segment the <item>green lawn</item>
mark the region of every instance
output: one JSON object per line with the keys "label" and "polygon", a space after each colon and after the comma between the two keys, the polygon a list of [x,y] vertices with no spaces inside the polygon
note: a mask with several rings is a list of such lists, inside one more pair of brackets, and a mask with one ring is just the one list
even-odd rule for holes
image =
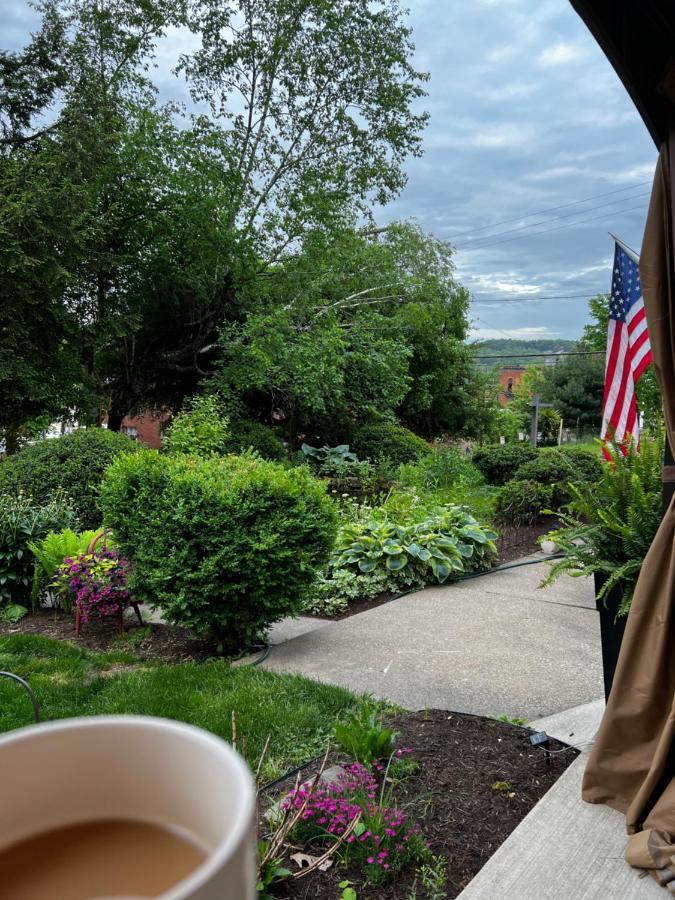
{"label": "green lawn", "polygon": [[[68,643],[31,635],[15,635],[0,638],[0,669],[10,671],[28,679],[40,701],[45,719],[101,714],[144,714],[175,719],[199,726],[231,741],[231,716],[235,710],[238,736],[245,735],[248,761],[254,769],[268,734],[272,736],[263,774],[267,780],[323,751],[334,723],[359,706],[365,699],[338,687],[323,685],[301,676],[279,675],[254,667],[230,667],[226,662],[216,661],[203,664],[161,665],[140,665],[130,652],[92,653]],[[0,677],[0,732],[31,723],[31,708],[25,693],[15,684]]]}

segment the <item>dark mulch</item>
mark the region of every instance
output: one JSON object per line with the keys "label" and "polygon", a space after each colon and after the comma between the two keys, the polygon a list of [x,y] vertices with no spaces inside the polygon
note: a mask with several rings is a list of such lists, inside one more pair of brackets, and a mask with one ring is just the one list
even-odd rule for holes
{"label": "dark mulch", "polygon": [[538,552],[540,548],[537,539],[542,535],[557,527],[558,521],[555,516],[546,516],[540,518],[537,522],[531,525],[507,526],[499,526],[499,537],[497,541],[498,559],[498,565]]}
{"label": "dark mulch", "polygon": [[[433,854],[444,857],[447,863],[447,898],[455,898],[578,754],[572,749],[553,755],[548,763],[544,752],[531,746],[528,730],[482,717],[432,710],[400,715],[392,720],[401,734],[400,745],[413,748],[410,758],[418,762],[419,770],[396,786],[397,805],[408,809],[420,822]],[[429,898],[412,871],[397,872],[390,882],[376,888],[364,886],[361,872],[337,865],[325,872],[314,872],[303,878],[281,883],[276,892],[279,897],[303,900],[333,900],[341,895],[338,882],[347,879],[354,883],[359,900],[406,900],[410,897]],[[492,788],[496,782],[505,782],[509,788],[501,791]],[[552,749],[563,749],[564,745],[552,741]]]}
{"label": "dark mulch", "polygon": [[74,615],[56,610],[40,610],[26,616],[14,625],[0,625],[0,635],[17,634],[36,634],[62,640],[68,640],[91,651],[128,650],[141,660],[154,661],[171,664],[193,661],[202,661],[217,655],[217,647],[213,641],[197,638],[186,629],[163,624],[151,623],[142,627],[135,619],[125,623],[124,635],[117,636],[114,619],[93,619],[82,626],[80,639],[75,638]]}

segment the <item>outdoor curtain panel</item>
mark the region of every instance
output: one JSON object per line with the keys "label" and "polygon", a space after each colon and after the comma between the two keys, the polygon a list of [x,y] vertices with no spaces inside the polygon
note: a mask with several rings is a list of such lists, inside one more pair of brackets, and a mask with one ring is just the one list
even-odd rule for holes
{"label": "outdoor curtain panel", "polygon": [[[584,775],[583,796],[587,802],[604,803],[624,813],[630,837],[625,857],[631,865],[646,868],[675,895],[675,686],[675,503],[671,503],[642,567],[628,619],[617,669],[606,710]],[[640,275],[655,366],[662,394],[670,445],[675,448],[675,275],[673,232],[673,194],[675,174],[675,130],[671,130],[670,141],[660,150],[640,259]]]}

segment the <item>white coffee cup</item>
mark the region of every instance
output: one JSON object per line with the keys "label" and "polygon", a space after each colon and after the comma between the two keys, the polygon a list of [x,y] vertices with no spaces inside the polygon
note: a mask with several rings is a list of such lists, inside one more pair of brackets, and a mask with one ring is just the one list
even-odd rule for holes
{"label": "white coffee cup", "polygon": [[224,741],[201,729],[170,720],[138,716],[105,716],[61,720],[29,727],[0,736],[0,849],[48,830],[97,820],[128,819],[187,832],[208,852],[205,861],[161,896],[164,900],[251,900],[256,896],[255,858],[255,795],[252,777],[245,762]]}

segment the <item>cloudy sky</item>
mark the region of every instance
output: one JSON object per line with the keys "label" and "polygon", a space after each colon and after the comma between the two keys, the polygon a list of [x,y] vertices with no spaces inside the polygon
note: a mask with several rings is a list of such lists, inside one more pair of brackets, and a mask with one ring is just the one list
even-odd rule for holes
{"label": "cloudy sky", "polygon": [[[577,337],[586,319],[586,298],[609,288],[613,247],[607,232],[614,231],[631,246],[639,249],[656,154],[653,142],[608,62],[566,0],[408,0],[419,68],[430,72],[429,95],[422,105],[431,112],[423,157],[407,162],[408,185],[398,200],[377,214],[381,223],[396,218],[413,218],[427,230],[455,244],[458,276],[472,293],[475,337]],[[35,21],[26,0],[0,0],[4,47],[20,46]],[[176,57],[181,36],[174,35],[174,45],[162,49],[167,58]]]}

